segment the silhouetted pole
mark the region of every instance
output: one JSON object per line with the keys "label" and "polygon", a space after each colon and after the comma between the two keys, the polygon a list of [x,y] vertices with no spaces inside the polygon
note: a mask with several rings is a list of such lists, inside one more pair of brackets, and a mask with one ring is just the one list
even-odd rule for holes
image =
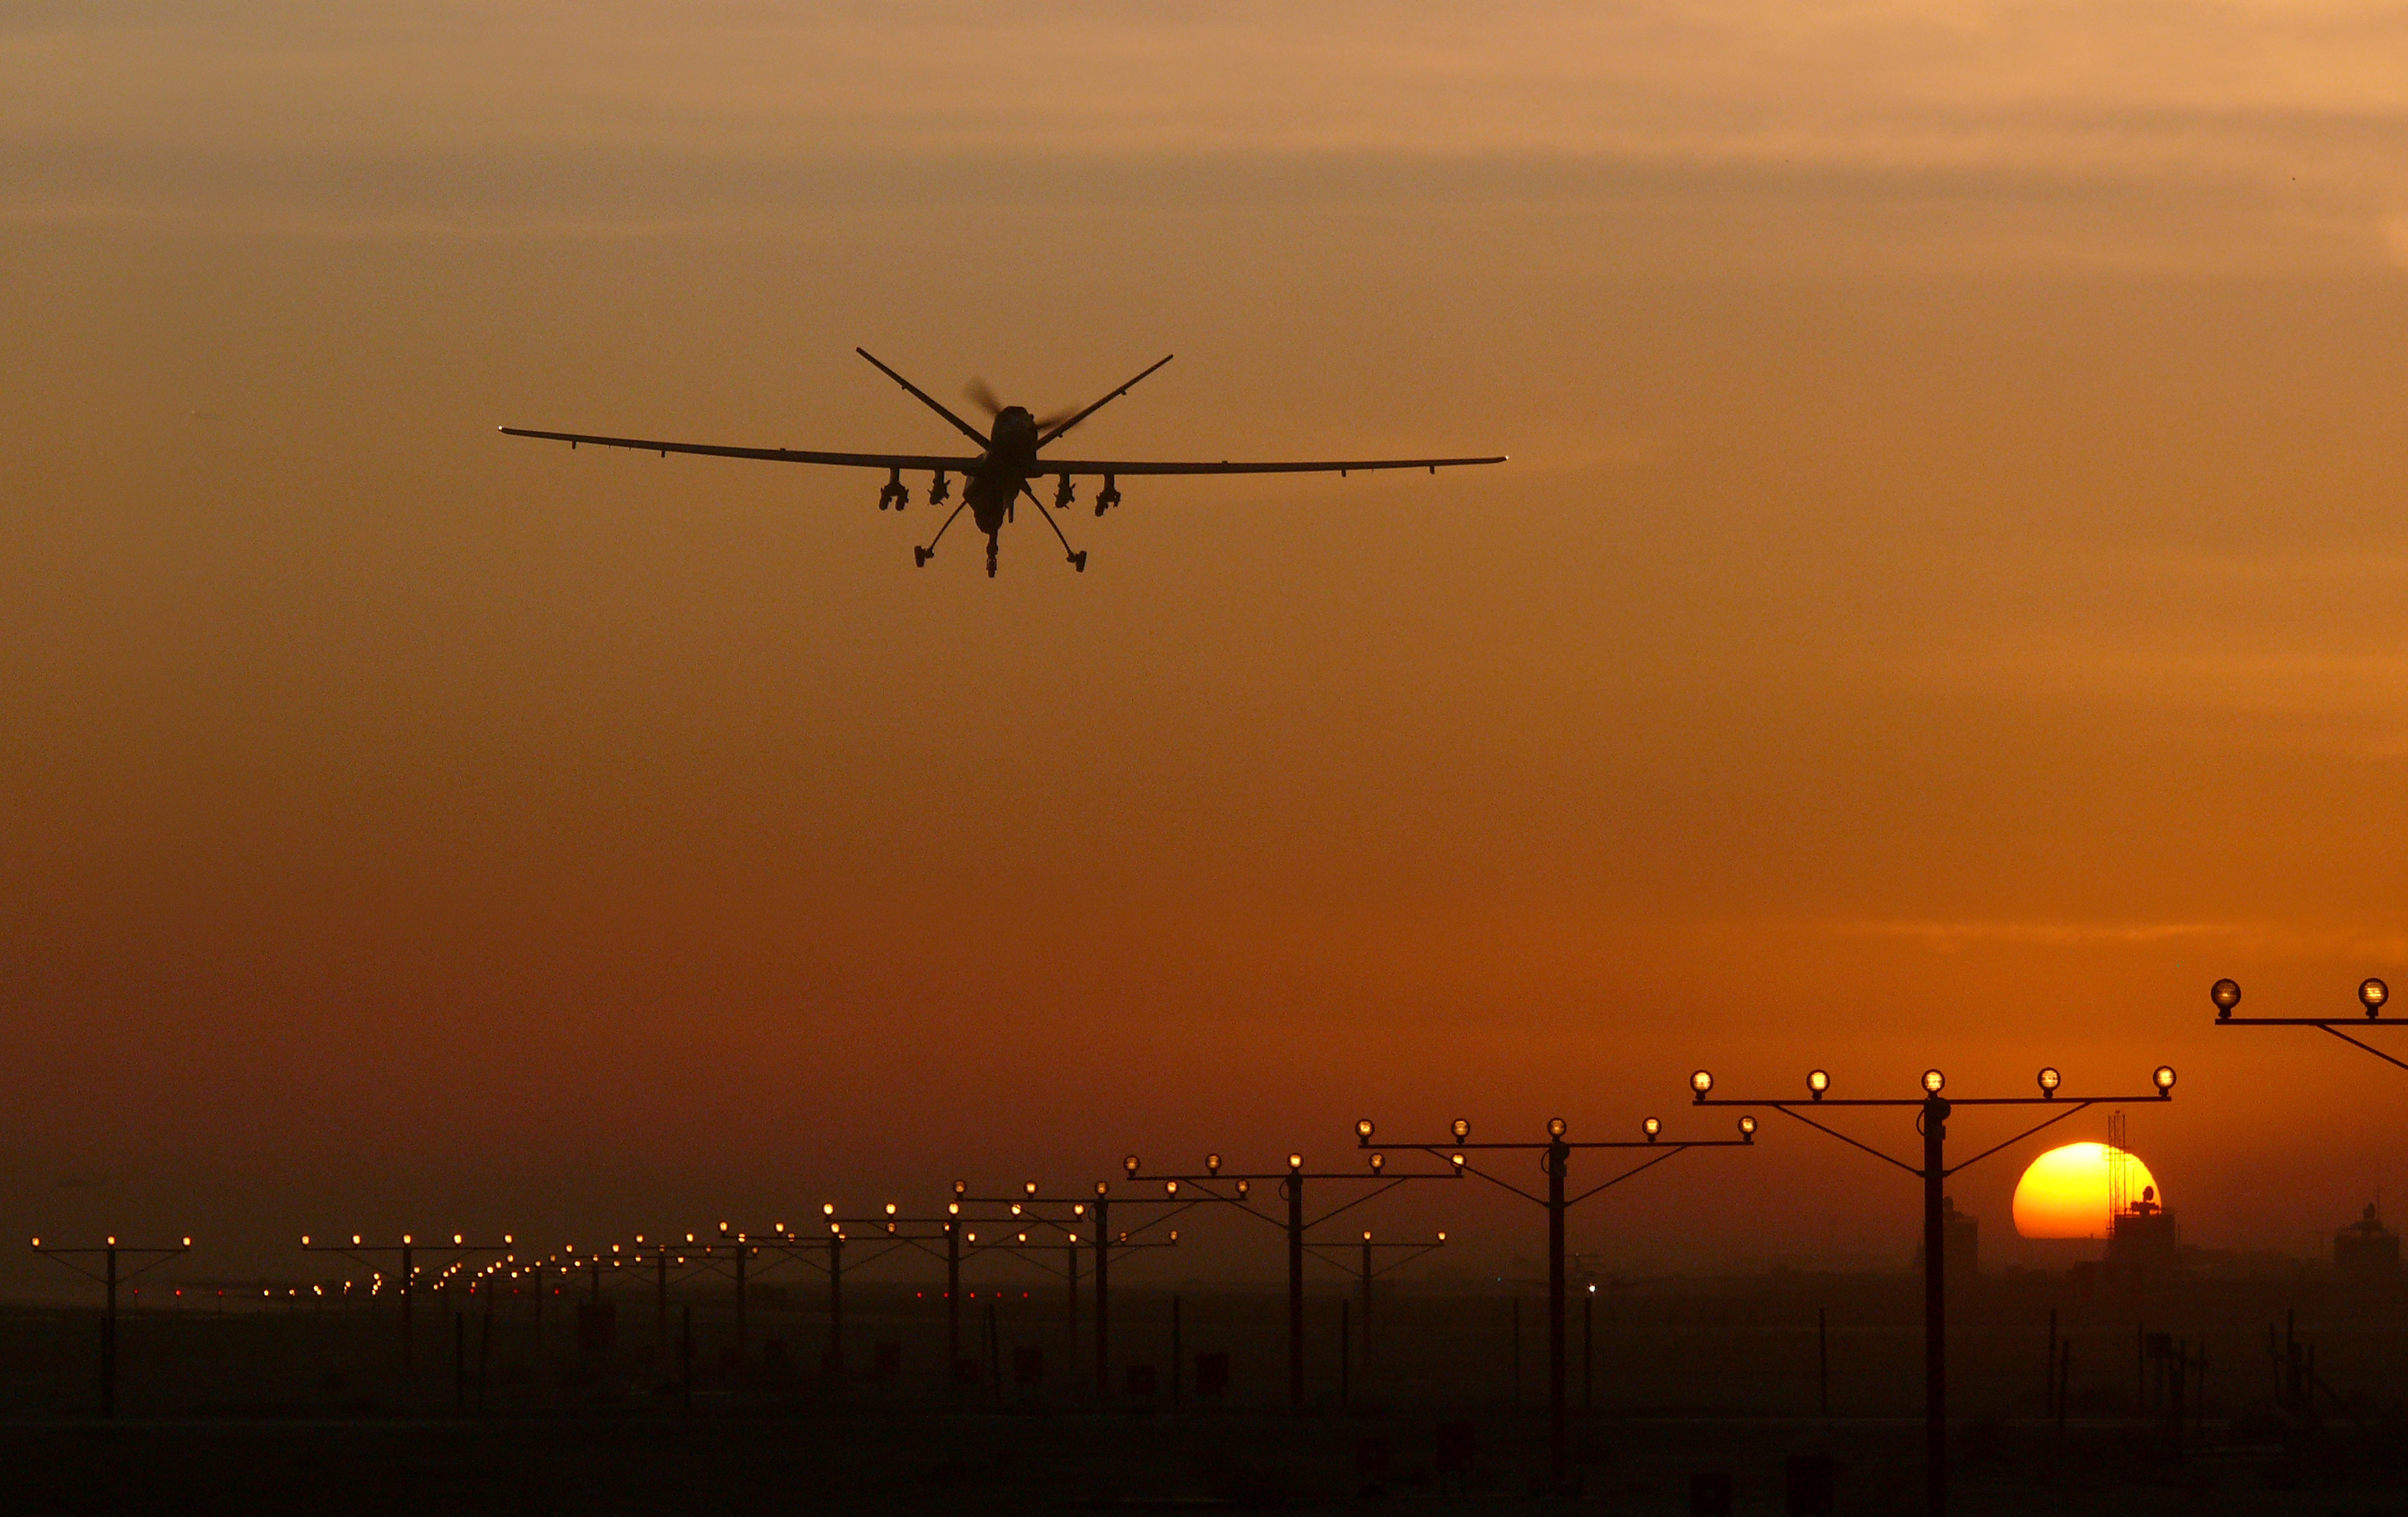
{"label": "silhouetted pole", "polygon": [[401,1271],[401,1306],[403,1350],[403,1367],[407,1379],[414,1368],[413,1279],[412,1247],[407,1236],[399,1252]]}
{"label": "silhouetted pole", "polygon": [[693,1409],[694,1358],[693,1309],[691,1303],[681,1306],[680,1348],[681,1365],[681,1397],[682,1411],[689,1416]]}
{"label": "silhouetted pole", "polygon": [[739,1234],[737,1245],[735,1273],[735,1337],[737,1354],[739,1361],[745,1357],[747,1343],[747,1258],[750,1252]]}
{"label": "silhouetted pole", "polygon": [[1094,1278],[1095,1283],[1095,1346],[1096,1397],[1099,1403],[1110,1399],[1109,1355],[1109,1198],[1101,1193],[1099,1181],[1099,1192],[1095,1206],[1096,1224]]}
{"label": "silhouetted pole", "polygon": [[113,1420],[116,1410],[118,1324],[118,1250],[112,1238],[105,1249],[106,1308],[102,1326],[102,1416]]}
{"label": "silhouetted pole", "polygon": [[1923,1101],[1926,1360],[1927,1397],[1927,1489],[1928,1517],[1945,1517],[1947,1493],[1945,1277],[1945,1225],[1942,1192],[1946,1176],[1943,1154],[1946,1120],[1953,1109],[1936,1091]]}
{"label": "silhouetted pole", "polygon": [[665,1247],[656,1255],[655,1263],[656,1270],[655,1291],[656,1295],[656,1336],[662,1355],[666,1359],[670,1344],[668,1319],[668,1281],[669,1258]]}
{"label": "silhouetted pole", "polygon": [[1173,1408],[1177,1409],[1182,1401],[1182,1298],[1175,1293],[1171,1299],[1170,1338],[1170,1400]]}
{"label": "silhouetted pole", "polygon": [[466,1339],[465,1314],[455,1309],[453,1313],[455,1412],[466,1414],[467,1391]]}
{"label": "silhouetted pole", "polygon": [[1000,1367],[999,1326],[996,1304],[991,1302],[985,1312],[987,1353],[994,1402],[999,1410],[1003,1404],[1005,1392]]}
{"label": "silhouetted pole", "polygon": [[1373,1284],[1373,1251],[1369,1233],[1366,1231],[1361,1247],[1360,1314],[1361,1318],[1361,1359],[1366,1377],[1369,1375],[1371,1352],[1371,1302]]}
{"label": "silhouetted pole", "polygon": [[1301,1409],[1305,1402],[1304,1347],[1304,1195],[1301,1172],[1289,1174],[1284,1182],[1288,1205],[1287,1238],[1289,1299],[1288,1313],[1289,1389],[1292,1407]]}
{"label": "silhouetted pole", "polygon": [[1566,1479],[1568,1457],[1568,1416],[1566,1399],[1566,1177],[1570,1151],[1560,1134],[1556,1134],[1544,1153],[1548,1177],[1549,1319],[1550,1471],[1552,1479],[1559,1487]]}
{"label": "silhouetted pole", "polygon": [[1351,1397],[1351,1367],[1352,1361],[1350,1304],[1341,1299],[1340,1359],[1340,1404],[1342,1410],[1349,1405]]}
{"label": "silhouetted pole", "polygon": [[494,1295],[489,1288],[485,1294],[485,1309],[480,1323],[476,1374],[476,1409],[480,1417],[485,1411],[485,1392],[490,1357],[494,1318]]}
{"label": "silhouetted pole", "polygon": [[1827,1419],[1829,1414],[1829,1370],[1828,1348],[1828,1308],[1818,1308],[1817,1320],[1818,1361],[1818,1401],[1819,1414]]}
{"label": "silhouetted pole", "polygon": [[1520,1299],[1516,1295],[1510,1298],[1512,1382],[1511,1404],[1519,1408],[1522,1382],[1522,1352]]}
{"label": "silhouetted pole", "polygon": [[842,1329],[842,1267],[843,1238],[841,1234],[832,1234],[829,1240],[828,1278],[829,1285],[828,1362],[831,1374],[841,1375],[843,1362]]}
{"label": "silhouetted pole", "polygon": [[2045,1414],[2054,1410],[2057,1349],[2057,1310],[2052,1308],[2049,1314],[2047,1353],[2045,1367],[2044,1395],[2043,1407]]}
{"label": "silhouetted pole", "polygon": [[960,1262],[961,1223],[956,1219],[946,1222],[945,1227],[947,1273],[947,1334],[948,1352],[945,1372],[948,1386],[958,1382],[960,1357]]}
{"label": "silhouetted pole", "polygon": [[2067,1402],[2070,1384],[2071,1342],[2070,1334],[2060,1346],[2057,1357],[2058,1365],[2056,1380],[2055,1407],[2057,1441],[2061,1451],[2064,1438],[2067,1416]]}
{"label": "silhouetted pole", "polygon": [[1081,1266],[1079,1243],[1075,1232],[1067,1236],[1065,1270],[1068,1289],[1068,1353],[1065,1363],[1075,1367],[1079,1352],[1080,1322],[1079,1278]]}
{"label": "silhouetted pole", "polygon": [[1594,1313],[1595,1296],[1593,1286],[1591,1292],[1584,1295],[1584,1410],[1594,1411],[1593,1350],[1594,1346]]}

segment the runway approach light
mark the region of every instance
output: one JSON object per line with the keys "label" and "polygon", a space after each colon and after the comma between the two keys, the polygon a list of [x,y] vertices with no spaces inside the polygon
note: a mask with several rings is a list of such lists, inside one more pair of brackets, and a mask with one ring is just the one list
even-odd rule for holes
{"label": "runway approach light", "polygon": [[1829,1089],[1829,1077],[1827,1071],[1819,1068],[1810,1071],[1807,1081],[1811,1098],[1820,1101]]}
{"label": "runway approach light", "polygon": [[2218,1010],[2219,1020],[2228,1018],[2242,999],[2242,991],[2237,981],[2229,978],[2217,980],[2212,988],[2211,996]]}
{"label": "runway approach light", "polygon": [[1937,1068],[1926,1070],[1921,1079],[1922,1086],[1929,1095],[1938,1095],[1944,1087],[1945,1080],[1944,1074]]}
{"label": "runway approach light", "polygon": [[2053,1099],[2061,1083],[2061,1073],[2054,1066],[2046,1066],[2038,1071],[2037,1081],[2043,1097]]}

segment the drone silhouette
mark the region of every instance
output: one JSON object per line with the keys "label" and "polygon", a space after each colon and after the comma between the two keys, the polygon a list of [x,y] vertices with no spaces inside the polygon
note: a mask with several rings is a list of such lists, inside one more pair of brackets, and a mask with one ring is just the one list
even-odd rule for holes
{"label": "drone silhouette", "polygon": [[924,567],[953,522],[967,508],[987,541],[987,574],[996,575],[1000,531],[1013,520],[1017,500],[1025,494],[1053,529],[1074,570],[1083,573],[1088,553],[1074,550],[1030,482],[1051,475],[1057,480],[1053,508],[1063,510],[1075,502],[1075,478],[1101,476],[1102,485],[1092,500],[1096,517],[1121,504],[1120,476],[1354,472],[1501,464],[1506,456],[1279,462],[1182,462],[1040,458],[1039,451],[1171,361],[1168,355],[1081,409],[1040,418],[1023,406],[1002,404],[982,382],[972,380],[967,393],[991,418],[990,431],[982,433],[865,350],[854,351],[980,447],[976,455],[824,451],[711,445],[501,427],[505,435],[634,450],[850,467],[885,468],[890,476],[877,497],[880,509],[903,510],[911,495],[902,478],[905,470],[932,472],[926,502],[938,506],[949,499],[952,474],[963,477],[961,499],[927,545],[914,548],[915,564]]}

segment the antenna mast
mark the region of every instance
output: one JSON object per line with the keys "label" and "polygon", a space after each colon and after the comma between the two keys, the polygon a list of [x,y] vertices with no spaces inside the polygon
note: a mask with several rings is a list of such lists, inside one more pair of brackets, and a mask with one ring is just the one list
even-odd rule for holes
{"label": "antenna mast", "polygon": [[2126,1149],[2127,1124],[2125,1113],[2119,1109],[2111,1114],[2106,1152],[2108,1177],[2109,1222],[2108,1236],[2113,1238],[2120,1218],[2130,1206],[2128,1168],[2128,1155]]}

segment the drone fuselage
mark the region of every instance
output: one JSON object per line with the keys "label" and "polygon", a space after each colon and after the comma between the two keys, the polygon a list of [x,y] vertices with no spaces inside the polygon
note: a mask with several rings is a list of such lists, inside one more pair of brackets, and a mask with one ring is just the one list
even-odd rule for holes
{"label": "drone fuselage", "polygon": [[993,540],[1011,515],[1013,505],[1028,479],[1040,471],[1037,457],[1039,432],[1033,416],[1025,407],[1010,406],[999,411],[994,422],[987,454],[966,481],[965,497],[980,531]]}

